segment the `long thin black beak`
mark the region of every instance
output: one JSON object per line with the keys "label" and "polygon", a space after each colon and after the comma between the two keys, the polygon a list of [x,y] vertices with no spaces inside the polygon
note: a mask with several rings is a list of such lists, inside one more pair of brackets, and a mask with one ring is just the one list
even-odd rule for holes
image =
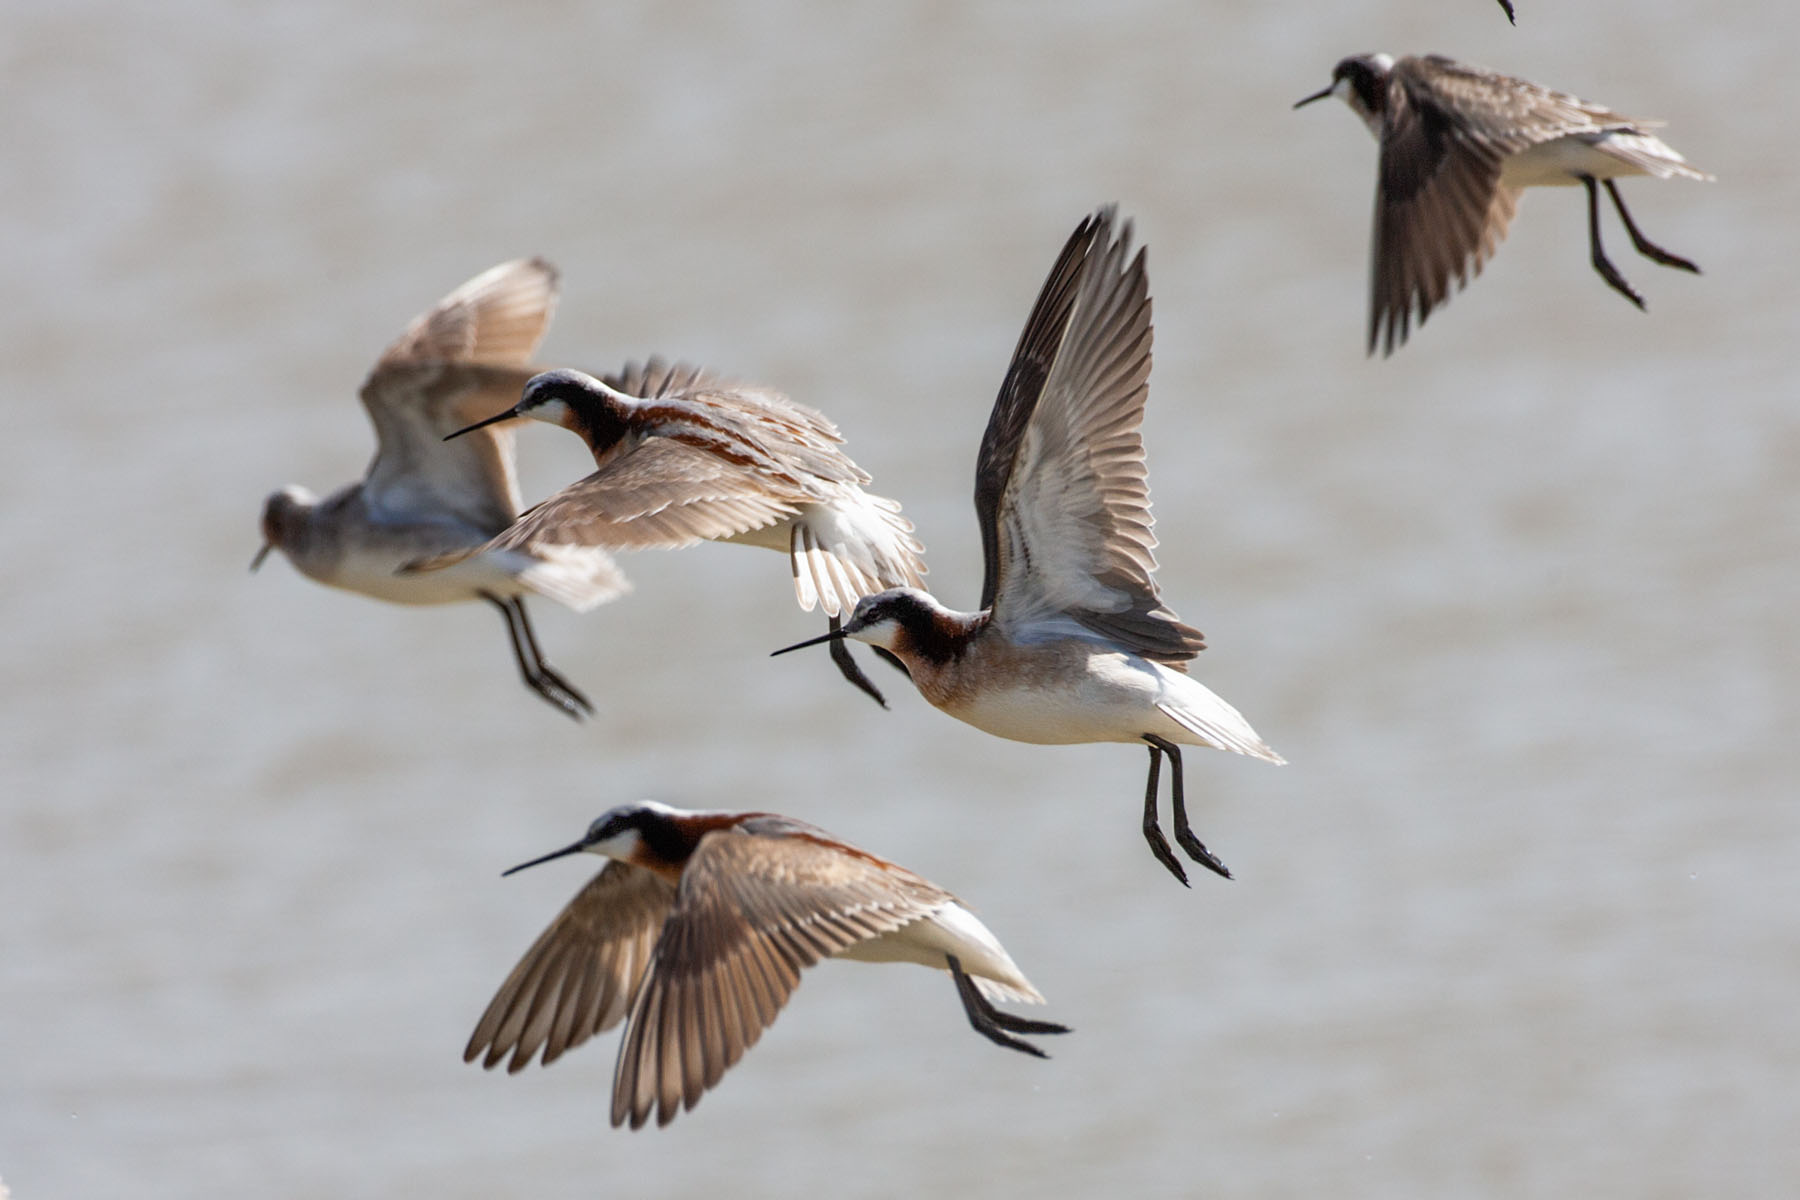
{"label": "long thin black beak", "polygon": [[457,430],[445,436],[443,440],[448,441],[479,429],[516,417],[518,413],[515,407]]}
{"label": "long thin black beak", "polygon": [[501,874],[505,877],[528,868],[559,858],[582,852],[585,847],[585,842],[579,841],[566,847],[510,868]]}
{"label": "long thin black beak", "polygon": [[1336,84],[1333,84],[1296,102],[1292,107],[1296,109],[1312,102],[1330,97],[1334,92]]}
{"label": "long thin black beak", "polygon": [[796,650],[832,641],[841,640],[848,636],[846,629],[839,628],[830,631],[822,635],[801,641],[771,652],[770,657],[778,656]]}
{"label": "long thin black beak", "polygon": [[253,559],[249,567],[250,572],[255,573],[275,546],[272,542],[265,542]]}

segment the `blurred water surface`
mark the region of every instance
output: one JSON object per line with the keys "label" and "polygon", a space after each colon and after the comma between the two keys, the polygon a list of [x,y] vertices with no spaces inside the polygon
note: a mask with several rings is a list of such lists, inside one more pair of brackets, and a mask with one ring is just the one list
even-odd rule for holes
{"label": "blurred water surface", "polygon": [[[107,1196],[1698,1195],[1776,1195],[1800,1177],[1797,658],[1796,176],[1785,84],[1796,19],[1787,4],[1522,3],[1516,30],[1490,2],[616,5],[17,3],[5,12],[0,260],[19,293],[0,312],[4,395],[0,745],[0,1174],[21,1200]],[[886,715],[842,687],[823,658],[764,656],[812,632],[775,555],[728,546],[628,559],[636,593],[583,619],[537,603],[540,637],[601,713],[576,727],[522,690],[489,610],[405,611],[310,585],[279,559],[249,577],[261,497],[290,480],[324,491],[360,473],[371,444],[354,389],[381,346],[438,294],[499,259],[541,252],[564,268],[564,298],[543,359],[601,368],[662,351],[771,383],[835,416],[855,456],[919,523],[940,597],[972,606],[981,568],[968,494],[975,447],[1021,321],[1067,230],[1101,200],[1119,200],[1149,247],[1158,336],[1147,431],[1166,596],[1211,642],[1195,672],[1240,707],[1292,765],[1188,754],[1198,829],[1239,875],[1180,890],[1147,855],[1135,819],[1146,756],[1127,747],[1040,748],[1001,743],[932,711],[893,675]],[[460,1046],[495,985],[592,864],[497,872],[570,839],[605,806],[635,796],[792,812],[922,871],[976,905],[1075,1032],[1036,1063],[972,1036],[942,975],[835,963],[814,972],[770,1034],[693,1114],[635,1137],[606,1127],[614,1036],[512,1079],[462,1065]],[[1533,194],[1487,273],[1386,363],[1360,356],[1374,144],[1341,107],[1288,111],[1347,52],[1446,51],[1669,122],[1668,139],[1721,182],[1624,185],[1649,236],[1704,265],[1697,279],[1640,260],[1610,224],[1615,259],[1650,300],[1640,315],[1589,270],[1579,192]],[[574,440],[544,429],[520,437],[528,492],[539,497],[584,469]]]}

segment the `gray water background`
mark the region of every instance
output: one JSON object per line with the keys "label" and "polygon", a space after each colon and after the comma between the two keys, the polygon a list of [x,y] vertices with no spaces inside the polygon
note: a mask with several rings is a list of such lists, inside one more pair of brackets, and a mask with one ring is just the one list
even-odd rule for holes
{"label": "gray water background", "polygon": [[[1240,4],[120,4],[71,2],[4,9],[0,369],[9,429],[1,443],[0,1174],[19,1200],[223,1196],[1769,1196],[1800,1181],[1800,805],[1797,213],[1790,5],[1522,0],[1518,29],[1483,0]],[[842,687],[824,659],[764,655],[814,631],[774,554],[729,546],[629,558],[635,594],[585,617],[534,605],[544,644],[601,711],[577,727],[522,690],[490,610],[405,610],[311,585],[280,560],[248,576],[262,496],[290,480],[324,491],[360,473],[372,442],[353,390],[378,351],[421,307],[494,261],[541,252],[564,269],[563,302],[542,358],[600,368],[661,351],[773,384],[835,416],[855,457],[919,524],[939,596],[968,608],[980,587],[969,473],[990,402],[1040,278],[1077,218],[1116,199],[1149,247],[1158,337],[1146,429],[1166,597],[1210,638],[1195,673],[1240,707],[1292,765],[1188,754],[1198,829],[1239,875],[1179,889],[1149,857],[1137,828],[1142,752],[1005,744],[934,712],[892,675],[886,715]],[[773,808],[816,821],[964,894],[1075,1030],[1037,1063],[974,1038],[941,974],[838,963],[814,970],[771,1032],[691,1115],[636,1136],[606,1126],[615,1035],[512,1079],[460,1063],[460,1046],[499,978],[595,864],[571,861],[501,881],[501,868],[569,841],[601,809],[644,794],[695,806]],[[1609,217],[1611,252],[1651,305],[1637,313],[1589,270],[1580,192],[1533,192],[1491,267],[1389,362],[1361,356],[1373,141],[1340,105],[1289,111],[1345,53],[1448,52],[1650,116],[1717,184],[1626,182],[1649,236],[1704,265],[1699,279],[1639,259]],[[574,439],[543,429],[520,437],[528,493],[539,497],[584,470]]]}

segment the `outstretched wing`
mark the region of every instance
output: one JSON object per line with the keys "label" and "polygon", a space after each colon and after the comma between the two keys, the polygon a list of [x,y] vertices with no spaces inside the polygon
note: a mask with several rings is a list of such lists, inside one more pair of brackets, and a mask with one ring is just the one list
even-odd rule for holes
{"label": "outstretched wing", "polygon": [[1468,68],[1439,56],[1398,59],[1389,76],[1374,219],[1368,347],[1372,354],[1379,343],[1387,356],[1406,341],[1414,317],[1422,325],[1433,309],[1449,298],[1452,281],[1460,288],[1477,274],[1505,236],[1516,209],[1518,190],[1500,183],[1503,160],[1534,140],[1526,130],[1557,128],[1543,108],[1557,96],[1524,81]]}
{"label": "outstretched wing", "polygon": [[481,1056],[484,1068],[492,1068],[510,1054],[509,1073],[523,1069],[541,1047],[544,1066],[598,1032],[611,1028],[625,1016],[648,968],[656,940],[674,900],[675,886],[648,870],[611,860],[570,902],[537,939],[502,984],[478,1022],[464,1051],[465,1062]]}
{"label": "outstretched wing", "polygon": [[687,864],[649,975],[633,1009],[615,1074],[612,1123],[641,1127],[654,1107],[659,1124],[667,1124],[681,1107],[692,1108],[772,1023],[798,983],[800,970],[858,943],[906,925],[933,910],[949,895],[901,868],[843,846],[812,827],[780,817],[762,817],[705,836]]}
{"label": "outstretched wing", "polygon": [[488,543],[489,548],[512,548],[547,543],[570,543],[614,549],[680,548],[702,540],[726,538],[763,527],[792,515],[804,496],[771,491],[759,474],[703,448],[669,436],[645,439],[609,460],[604,466],[531,509],[501,535]]}
{"label": "outstretched wing", "polygon": [[1020,640],[1031,640],[1033,629],[1077,624],[1093,634],[1161,662],[1183,663],[1204,647],[1203,639],[1162,604],[1153,577],[1156,564],[1141,426],[1151,362],[1151,306],[1143,251],[1131,256],[1129,222],[1114,235],[1114,212],[1107,207],[1082,224],[1063,252],[1028,323],[984,440],[978,495],[989,559],[985,594],[996,622]]}
{"label": "outstretched wing", "polygon": [[1100,217],[1087,217],[1070,236],[1039,293],[1014,352],[980,444],[976,469],[975,504],[984,550],[984,577],[980,608],[993,606],[1002,575],[1001,507],[1018,464],[1020,446],[1068,327],[1084,265],[1100,232]]}
{"label": "outstretched wing", "polygon": [[510,427],[493,426],[445,443],[445,435],[516,403],[524,383],[535,372],[527,365],[548,325],[557,298],[557,271],[541,258],[504,263],[471,279],[417,318],[385,352],[364,383],[360,395],[376,431],[378,445],[365,482],[365,495],[375,509],[395,515],[447,511],[464,517],[479,527],[499,531],[519,512]]}

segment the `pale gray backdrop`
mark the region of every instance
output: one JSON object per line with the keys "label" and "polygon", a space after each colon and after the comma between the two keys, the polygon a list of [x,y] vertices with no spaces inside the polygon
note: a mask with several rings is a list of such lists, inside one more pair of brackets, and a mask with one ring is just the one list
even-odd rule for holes
{"label": "pale gray backdrop", "polygon": [[[1789,4],[1523,0],[1516,30],[1490,0],[1090,4],[9,4],[3,18],[0,369],[6,403],[0,606],[0,1174],[19,1199],[111,1197],[1778,1195],[1800,1174],[1796,599],[1800,600],[1793,11]],[[732,546],[631,558],[635,595],[585,618],[536,604],[543,642],[601,712],[577,727],[523,691],[490,610],[406,611],[313,586],[279,559],[248,576],[262,496],[290,480],[324,490],[360,474],[372,443],[353,391],[382,345],[443,291],[500,259],[541,252],[566,272],[545,360],[604,368],[660,350],[773,384],[835,416],[855,456],[919,523],[941,597],[967,607],[980,587],[969,473],[989,404],[1040,278],[1078,217],[1117,200],[1149,246],[1158,335],[1147,430],[1166,595],[1212,642],[1195,668],[1293,762],[1281,769],[1206,751],[1187,756],[1200,831],[1240,876],[1180,889],[1149,857],[1136,826],[1143,752],[1003,744],[933,711],[883,667],[895,710],[884,715],[841,685],[823,657],[764,657],[822,627],[796,610],[778,557]],[[672,1129],[631,1135],[606,1126],[614,1036],[516,1079],[461,1064],[462,1041],[504,971],[596,863],[566,862],[502,882],[501,868],[569,841],[605,806],[644,794],[683,804],[774,808],[816,821],[964,894],[1076,1030],[1037,1063],[974,1037],[942,975],[838,963],[813,972],[763,1044]],[[1348,52],[1445,51],[1669,122],[1668,139],[1720,182],[1625,183],[1647,233],[1706,267],[1699,279],[1642,261],[1608,219],[1614,258],[1651,302],[1637,313],[1589,270],[1580,191],[1533,193],[1489,272],[1386,363],[1361,355],[1373,141],[1340,105],[1289,111]],[[540,428],[519,439],[534,498],[583,471],[574,439]]]}

